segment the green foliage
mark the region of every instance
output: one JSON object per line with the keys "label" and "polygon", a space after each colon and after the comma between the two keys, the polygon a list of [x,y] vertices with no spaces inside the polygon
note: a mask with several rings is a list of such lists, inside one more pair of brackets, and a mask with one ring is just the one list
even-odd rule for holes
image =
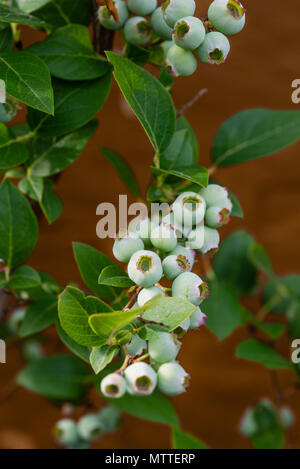
{"label": "green foliage", "polygon": [[134,286],[134,282],[132,282],[124,270],[115,265],[109,265],[102,270],[99,276],[98,282],[99,284],[111,286],[116,287],[129,287]]}
{"label": "green foliage", "polygon": [[18,143],[17,139],[13,136],[11,131],[4,123],[0,122],[0,170],[13,167],[23,163],[28,159],[29,155],[28,149],[20,143]]}
{"label": "green foliage", "polygon": [[250,259],[255,267],[260,270],[261,270],[271,277],[273,276],[273,270],[271,262],[264,248],[259,244],[255,244],[250,247],[249,255]]}
{"label": "green foliage", "polygon": [[145,312],[142,316],[143,319],[162,325],[170,331],[174,330],[188,318],[193,312],[196,308],[192,303],[185,299],[177,297],[162,297],[159,301],[151,300],[156,302],[149,308],[150,301],[146,303],[147,308]]}
{"label": "green foliage", "polygon": [[140,192],[138,186],[135,176],[133,172],[125,160],[113,151],[107,149],[101,148],[102,153],[109,162],[113,165],[121,179],[132,193],[138,197],[140,196]]}
{"label": "green foliage", "polygon": [[30,304],[26,311],[25,317],[22,323],[20,330],[20,336],[25,337],[37,333],[41,331],[53,323],[54,323],[57,318],[57,297],[46,296],[48,297],[37,300]]}
{"label": "green foliage", "polygon": [[277,369],[291,369],[291,363],[289,362],[271,347],[255,339],[249,339],[237,346],[236,354],[238,358],[241,358],[259,363],[263,365],[267,368],[272,370]]}
{"label": "green foliage", "polygon": [[96,375],[97,374],[101,372],[113,359],[116,353],[117,349],[116,347],[107,345],[103,345],[105,346],[93,348],[90,354],[89,360],[93,369]]}
{"label": "green foliage", "polygon": [[41,19],[36,17],[32,15],[27,14],[15,8],[13,8],[7,5],[1,4],[0,7],[0,22],[11,23],[17,23],[30,26],[36,27],[40,27],[42,28],[47,26],[47,23]]}
{"label": "green foliage", "polygon": [[175,426],[172,430],[172,439],[173,445],[172,445],[174,449],[208,449],[208,447],[200,440],[189,434],[184,432]]}
{"label": "green foliage", "polygon": [[159,168],[151,167],[153,173],[157,175],[171,176],[175,176],[176,178],[183,179],[199,186],[204,187],[208,186],[208,173],[207,169],[201,166],[192,166],[179,170],[166,170]]}

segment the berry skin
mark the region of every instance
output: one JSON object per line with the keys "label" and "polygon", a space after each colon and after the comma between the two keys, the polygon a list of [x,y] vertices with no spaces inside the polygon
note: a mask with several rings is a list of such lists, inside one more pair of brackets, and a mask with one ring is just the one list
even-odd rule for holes
{"label": "berry skin", "polygon": [[191,266],[191,270],[193,268],[195,261],[195,256],[196,254],[194,250],[189,247],[185,247],[181,245],[177,245],[177,247],[169,254],[172,255],[176,255],[180,254],[187,258],[187,259]]}
{"label": "berry skin", "polygon": [[80,439],[76,424],[73,420],[65,418],[67,419],[62,419],[57,422],[54,428],[54,434],[58,442],[62,445],[68,447],[73,447],[77,445]]}
{"label": "berry skin", "polygon": [[245,23],[245,10],[240,1],[234,0],[214,0],[211,4],[208,10],[208,15],[209,21],[213,24],[214,28],[224,34],[229,35],[236,34],[240,32],[244,27]]}
{"label": "berry skin", "polygon": [[6,103],[0,103],[0,122],[7,123],[11,121],[16,115],[18,107],[14,100],[8,98]]}
{"label": "berry skin", "polygon": [[167,55],[166,60],[167,71],[172,75],[176,77],[181,76],[187,76],[191,75],[196,71],[197,67],[197,61],[195,57],[191,51],[182,48],[174,44],[168,51]]}
{"label": "berry skin", "polygon": [[152,251],[142,250],[133,254],[129,262],[128,267],[128,274],[131,280],[137,284],[143,287],[150,287],[156,284],[161,279],[162,275],[162,266],[161,261],[158,255]]}
{"label": "berry skin", "polygon": [[142,362],[138,362],[131,365],[126,368],[124,373],[127,384],[127,389],[130,394],[137,395],[150,395],[156,387],[157,381],[157,377],[155,372],[151,366],[146,363]]}
{"label": "berry skin", "polygon": [[151,23],[155,33],[163,39],[169,40],[172,39],[172,29],[165,21],[162,9],[163,8],[159,7],[153,13],[151,19]]}
{"label": "berry skin", "polygon": [[183,367],[176,362],[163,363],[160,367],[157,373],[158,382],[158,386],[161,392],[167,395],[172,396],[178,395],[186,391],[189,384],[189,376],[186,372]]}
{"label": "berry skin", "polygon": [[190,272],[185,272],[177,277],[174,281],[172,287],[172,296],[174,297],[179,296],[177,297],[185,298],[189,301],[196,306],[199,306],[202,301],[208,296],[208,286],[199,276],[194,273]]}
{"label": "berry skin", "polygon": [[101,422],[105,430],[105,434],[110,433],[112,433],[116,431],[120,424],[121,419],[120,412],[115,406],[108,405],[101,409],[101,410],[98,415]]}
{"label": "berry skin", "polygon": [[204,199],[208,208],[213,206],[217,207],[226,208],[230,213],[232,209],[232,203],[229,197],[228,192],[226,188],[216,184],[210,184],[205,188],[201,188],[200,194]]}
{"label": "berry skin", "polygon": [[173,28],[176,22],[181,18],[189,16],[193,16],[196,8],[195,1],[193,0],[167,0],[163,3],[162,8],[165,20],[168,25]]}
{"label": "berry skin", "polygon": [[141,339],[138,335],[134,335],[130,343],[126,345],[127,352],[128,352],[130,356],[132,356],[141,355],[144,349],[145,350],[147,348],[147,344],[145,340]]}
{"label": "berry skin", "polygon": [[103,424],[100,419],[98,414],[94,413],[90,413],[85,415],[81,417],[77,424],[78,433],[83,440],[89,441],[100,437],[104,433],[105,429],[103,428]]}
{"label": "berry skin", "polygon": [[198,56],[201,62],[209,64],[220,64],[224,63],[229,53],[230,49],[230,45],[229,41],[225,35],[219,32],[212,31],[206,34],[206,36],[203,42],[197,50]]}
{"label": "berry skin", "polygon": [[192,16],[188,16],[177,21],[172,34],[173,40],[177,45],[183,48],[187,49],[194,50],[200,46],[204,40],[206,35],[206,31],[202,21],[198,18]]}
{"label": "berry skin", "polygon": [[162,48],[164,52],[164,58],[166,59],[167,54],[169,50],[174,44],[172,40],[166,40],[162,42],[160,45]]}
{"label": "berry skin", "polygon": [[230,221],[229,213],[230,213],[228,209],[226,208],[215,207],[211,206],[207,210],[205,214],[205,223],[211,228],[219,228],[226,224]]}
{"label": "berry skin", "polygon": [[123,377],[120,375],[116,373],[111,373],[102,379],[100,387],[102,392],[104,396],[112,398],[119,398],[123,396],[126,392],[126,383]]}
{"label": "berry skin", "polygon": [[201,311],[199,307],[197,307],[195,311],[192,314],[189,319],[190,319],[190,325],[189,329],[196,329],[204,325],[205,325],[205,320],[207,316]]}
{"label": "berry skin", "polygon": [[279,417],[282,424],[285,428],[288,428],[293,425],[294,421],[295,421],[295,417],[293,413],[290,409],[289,407],[284,406],[279,409]]}
{"label": "berry skin", "polygon": [[137,15],[142,16],[148,15],[150,14],[156,9],[157,5],[157,0],[128,0],[128,6],[129,10]]}
{"label": "berry skin", "polygon": [[170,255],[165,258],[162,263],[163,269],[165,275],[168,280],[174,280],[179,275],[184,272],[190,271],[192,268],[191,264],[190,264],[188,259],[184,256],[180,254],[176,255]]}
{"label": "berry skin", "polygon": [[100,23],[107,29],[112,30],[116,30],[120,29],[129,18],[129,13],[126,2],[122,0],[113,0],[114,5],[118,13],[120,23],[117,22],[107,7],[108,6],[101,6],[98,11],[98,15]]}
{"label": "berry skin", "polygon": [[195,227],[195,229],[191,231],[189,235],[187,240],[186,245],[187,246],[193,249],[198,250],[203,247],[204,241],[204,227],[203,223],[199,225]]}
{"label": "berry skin", "polygon": [[24,308],[19,308],[15,310],[9,318],[8,323],[8,325],[11,331],[17,334],[18,334],[23,321],[26,313],[26,309]]}
{"label": "berry skin", "polygon": [[143,306],[149,301],[153,298],[159,295],[165,295],[164,291],[161,288],[154,286],[153,287],[147,288],[142,289],[139,294],[137,300],[139,306],[141,307]]}
{"label": "berry skin", "polygon": [[203,221],[205,213],[206,208],[206,204],[204,199],[198,194],[194,192],[184,192],[175,200],[172,206],[173,211],[174,215],[176,221],[185,227],[191,227],[199,224]]}
{"label": "berry skin", "polygon": [[177,242],[177,238],[176,233],[174,229],[171,225],[167,225],[163,222],[162,224],[154,228],[151,233],[151,241],[154,247],[160,250],[167,252],[171,251],[176,248]]}
{"label": "berry skin", "polygon": [[240,426],[240,432],[245,436],[250,437],[254,435],[257,431],[258,430],[258,426],[255,417],[255,413],[253,409],[248,409],[250,410],[247,410],[241,421]]}
{"label": "berry skin", "polygon": [[120,261],[125,263],[129,261],[131,257],[135,252],[144,249],[144,244],[143,242],[136,233],[126,232],[124,233],[120,233],[114,243],[113,248],[113,253],[116,259]]}
{"label": "berry skin", "polygon": [[216,252],[219,246],[220,241],[220,237],[218,231],[215,229],[210,228],[206,226],[204,228],[204,243],[201,249],[199,250],[203,253],[201,254],[206,254]]}
{"label": "berry skin", "polygon": [[148,348],[149,354],[151,359],[158,363],[163,363],[173,361],[176,357],[180,349],[180,343],[175,339],[173,335],[167,332],[154,332],[150,337],[148,344]]}
{"label": "berry skin", "polygon": [[150,23],[145,17],[136,16],[128,19],[125,24],[124,29],[124,35],[127,42],[133,45],[144,45],[150,40],[152,33],[152,28]]}

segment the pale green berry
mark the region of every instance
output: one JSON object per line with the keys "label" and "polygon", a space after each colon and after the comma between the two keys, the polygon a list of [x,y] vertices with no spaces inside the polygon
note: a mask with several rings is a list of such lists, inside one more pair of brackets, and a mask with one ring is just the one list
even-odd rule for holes
{"label": "pale green berry", "polygon": [[160,250],[167,252],[171,251],[176,248],[177,242],[177,238],[176,233],[174,229],[171,225],[167,225],[163,222],[162,224],[154,228],[151,233],[151,242],[153,246]]}
{"label": "pale green berry", "polygon": [[113,3],[118,13],[119,19],[120,22],[117,22],[114,18],[112,14],[106,5],[99,8],[98,13],[99,20],[102,25],[107,29],[112,30],[116,30],[120,29],[129,18],[129,13],[127,5],[125,1],[121,0],[113,0]]}
{"label": "pale green berry", "polygon": [[237,34],[244,28],[246,15],[245,14],[246,11],[240,1],[236,0],[214,0],[211,4],[208,10],[208,17],[215,29],[227,35]]}
{"label": "pale green berry", "polygon": [[227,208],[223,208],[211,206],[207,210],[205,214],[205,224],[211,228],[219,228],[228,223],[230,220],[229,214],[230,214],[229,210]]}
{"label": "pale green berry", "polygon": [[58,421],[55,425],[54,430],[54,434],[58,442],[62,445],[68,447],[74,447],[79,443],[80,439],[76,423],[73,420],[65,418],[67,419],[62,419]]}
{"label": "pale green berry", "polygon": [[141,238],[144,243],[146,247],[150,246],[151,244],[150,238],[152,229],[155,227],[155,224],[151,222],[149,218],[142,219],[139,217],[135,217],[129,224],[129,231],[135,233]]}
{"label": "pale green berry", "polygon": [[204,199],[208,208],[213,206],[215,207],[226,208],[230,213],[232,209],[232,203],[229,196],[227,189],[217,184],[210,184],[205,188],[201,188],[200,194]]}
{"label": "pale green berry", "polygon": [[123,377],[117,373],[110,373],[102,379],[100,387],[102,392],[104,396],[112,398],[119,398],[123,396],[126,392],[126,383]]}
{"label": "pale green berry", "polygon": [[193,267],[195,262],[195,258],[196,254],[194,250],[192,248],[183,246],[178,244],[174,250],[169,254],[172,255],[183,255],[188,261],[191,266],[191,270]]}
{"label": "pale green berry", "polygon": [[295,421],[295,417],[293,413],[289,407],[284,406],[279,409],[279,417],[282,424],[285,428],[288,428],[293,425],[294,421]]}
{"label": "pale green berry", "polygon": [[125,40],[129,43],[135,45],[144,45],[150,40],[152,33],[152,28],[150,23],[145,17],[136,16],[128,19],[125,24],[124,28],[124,32]]}
{"label": "pale green berry", "polygon": [[13,333],[18,334],[20,329],[26,313],[26,309],[24,308],[19,308],[15,310],[9,318],[8,321],[8,325],[10,329]]}
{"label": "pale green berry", "polygon": [[[177,238],[179,238],[179,239],[184,237],[184,227],[179,223],[176,220],[173,212],[171,212],[162,218],[162,222],[161,223],[165,226],[170,226],[175,232]],[[172,41],[167,41],[170,42]]]}
{"label": "pale green berry", "polygon": [[248,409],[250,410],[247,410],[242,419],[240,425],[240,431],[244,436],[251,437],[258,431],[258,426],[255,417],[255,413],[253,409]]}
{"label": "pale green berry", "polygon": [[145,287],[149,287],[155,285],[161,279],[162,275],[162,266],[161,261],[158,255],[152,251],[145,250],[141,250],[133,254],[129,262],[128,267],[128,274],[131,280],[138,285]]}
{"label": "pale green berry", "polygon": [[206,31],[202,21],[198,18],[192,16],[188,16],[177,21],[172,34],[173,40],[177,45],[186,49],[194,50],[200,46],[204,40],[206,35]]}
{"label": "pale green berry", "polygon": [[201,311],[199,307],[197,307],[190,317],[190,324],[189,329],[197,329],[202,326],[205,325],[206,314]]}
{"label": "pale green berry", "polygon": [[150,395],[156,387],[157,382],[157,378],[156,373],[151,366],[144,362],[136,362],[125,369],[124,375],[126,380],[128,392],[134,395]]}
{"label": "pale green berry", "polygon": [[24,342],[23,346],[23,350],[22,350],[25,360],[30,362],[36,360],[40,358],[44,355],[43,349],[41,344],[38,340],[32,339],[28,339],[28,340]]}
{"label": "pale green berry", "polygon": [[183,367],[176,362],[169,362],[161,365],[157,372],[158,386],[161,392],[167,395],[172,396],[178,395],[186,391],[189,384],[190,377],[186,372]]}
{"label": "pale green berry", "polygon": [[152,333],[148,342],[148,351],[151,359],[158,363],[163,363],[173,361],[176,357],[180,349],[180,343],[172,334],[165,332],[157,332]]}
{"label": "pale green berry", "polygon": [[202,254],[207,254],[216,252],[219,246],[220,240],[220,236],[217,230],[205,226],[204,229],[204,242],[202,247],[200,250]]}
{"label": "pale green berry", "polygon": [[192,51],[184,49],[175,44],[168,49],[166,60],[166,67],[168,72],[172,75],[176,77],[181,76],[187,76],[191,75],[196,71],[197,67],[197,61],[195,57],[192,52]]}
{"label": "pale green berry", "polygon": [[203,42],[197,50],[198,56],[201,62],[209,64],[220,64],[224,63],[229,53],[230,49],[230,45],[229,41],[225,35],[219,32],[212,31],[212,32],[207,33],[205,38]]}
{"label": "pale green berry", "polygon": [[185,298],[195,305],[195,306],[199,306],[202,301],[207,298],[209,293],[207,284],[196,274],[191,272],[185,272],[178,276],[174,281],[172,285],[172,296],[174,297],[178,296],[179,297]]}
{"label": "pale green berry", "polygon": [[167,0],[163,3],[162,7],[164,18],[168,25],[173,28],[176,22],[181,18],[189,16],[193,16],[196,8],[195,0]]}
{"label": "pale green berry", "polygon": [[160,46],[163,50],[164,54],[164,58],[166,59],[167,54],[169,50],[174,44],[172,40],[166,40],[162,42],[161,41]]}
{"label": "pale green berry", "polygon": [[141,339],[138,335],[134,335],[132,338],[131,342],[128,344],[126,346],[127,351],[130,356],[134,356],[141,355],[144,349],[145,350],[147,348],[147,344],[145,340]]}
{"label": "pale green berry", "polygon": [[116,259],[120,261],[125,263],[129,261],[131,257],[134,253],[143,249],[144,247],[144,243],[136,233],[126,232],[121,232],[117,237],[114,243],[113,248],[113,253]]}
{"label": "pale green berry", "polygon": [[80,418],[77,424],[78,433],[83,440],[90,441],[94,439],[99,438],[105,431],[103,424],[100,419],[98,413],[92,413],[84,415]]}
{"label": "pale green berry", "polygon": [[142,289],[138,295],[137,302],[138,300],[138,305],[141,307],[145,305],[147,302],[159,295],[161,295],[165,296],[165,292],[160,288],[156,286],[151,287]]}
{"label": "pale green berry", "polygon": [[158,7],[153,13],[151,17],[151,23],[155,33],[163,39],[172,39],[172,30],[166,22],[161,7]]}
{"label": "pale green berry", "polygon": [[115,432],[120,425],[121,417],[120,411],[114,406],[108,406],[104,407],[98,414],[99,419],[101,422],[103,427],[106,434]]}
{"label": "pale green berry", "polygon": [[191,249],[198,250],[203,247],[204,241],[204,225],[203,223],[199,225],[198,225],[190,232],[188,237],[187,239],[186,246],[190,247]]}
{"label": "pale green berry", "polygon": [[157,0],[128,0],[128,6],[129,10],[137,15],[142,16],[148,15],[150,14],[156,9],[157,5]]}
{"label": "pale green berry", "polygon": [[202,196],[194,192],[185,192],[179,195],[174,202],[172,208],[176,221],[185,227],[191,227],[194,225],[199,225],[203,221],[205,213],[206,207],[205,201]]}
{"label": "pale green berry", "polygon": [[16,102],[13,98],[7,98],[7,99],[6,103],[0,103],[0,122],[7,123],[11,121],[16,115],[18,108],[18,106]]}
{"label": "pale green berry", "polygon": [[184,255],[180,254],[176,255],[170,255],[166,257],[163,261],[162,265],[163,267],[163,271],[167,279],[172,280],[174,280],[179,275],[184,272],[191,271],[192,267],[188,259]]}

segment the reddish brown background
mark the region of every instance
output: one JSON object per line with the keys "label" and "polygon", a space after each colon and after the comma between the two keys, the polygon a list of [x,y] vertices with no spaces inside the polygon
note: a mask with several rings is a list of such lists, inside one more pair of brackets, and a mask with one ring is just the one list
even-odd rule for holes
{"label": "reddish brown background", "polygon": [[[228,63],[219,67],[200,65],[195,76],[177,80],[174,90],[174,99],[178,109],[191,98],[200,88],[207,87],[210,91],[186,114],[198,136],[200,147],[200,160],[203,165],[210,165],[210,146],[217,129],[224,120],[237,111],[251,107],[267,107],[275,109],[300,109],[291,100],[291,82],[299,77],[298,64],[300,53],[299,28],[300,5],[298,0],[289,0],[288,8],[282,0],[244,0],[248,11],[247,26],[243,33],[231,39],[232,49]],[[44,219],[40,226],[40,241],[29,263],[35,267],[53,274],[61,284],[80,280],[72,255],[71,242],[76,240],[90,244],[110,255],[112,242],[97,239],[95,229],[97,218],[95,214],[96,206],[103,201],[118,202],[118,194],[126,193],[126,189],[112,168],[98,151],[99,146],[111,148],[123,155],[135,169],[141,188],[145,189],[149,174],[148,167],[152,159],[151,148],[139,123],[131,116],[121,99],[119,89],[114,85],[109,99],[99,117],[99,130],[77,162],[64,173],[57,186],[57,191],[64,203],[63,216],[50,227]],[[268,396],[274,398],[268,374],[262,367],[234,358],[235,345],[247,335],[240,331],[221,343],[205,328],[192,333],[185,339],[180,359],[192,376],[192,385],[188,392],[174,400],[184,429],[201,438],[212,447],[243,448],[251,446],[237,431],[238,422],[246,406],[253,404],[261,397]],[[223,236],[241,227],[251,232],[268,249],[278,275],[299,270],[300,233],[299,143],[272,157],[254,161],[219,171],[217,177],[238,195],[245,213],[244,220],[235,219],[223,232]],[[0,448],[47,448],[56,446],[50,435],[50,428],[60,416],[59,410],[40,397],[19,389],[0,409]],[[125,416],[123,425],[116,435],[104,438],[96,447],[123,448],[165,448],[169,446],[169,431],[162,426],[147,423]],[[4,386],[21,367],[18,351],[12,348],[8,356],[8,363],[0,369],[0,387]],[[289,447],[300,448],[300,420],[289,432]],[[300,417],[299,394],[294,394],[287,402]],[[35,33],[26,29],[24,34],[26,44],[36,40]],[[208,0],[201,0],[199,11],[202,16],[207,12]],[[282,383],[289,382],[289,374],[283,371],[279,376]],[[290,344],[282,344],[282,349],[288,356]]]}

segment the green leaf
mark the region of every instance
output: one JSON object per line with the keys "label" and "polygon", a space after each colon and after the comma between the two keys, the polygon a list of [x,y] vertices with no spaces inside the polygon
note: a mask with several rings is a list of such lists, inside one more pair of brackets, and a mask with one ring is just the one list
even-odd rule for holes
{"label": "green leaf", "polygon": [[287,311],[288,321],[288,325],[289,333],[292,339],[298,339],[300,336],[300,301],[296,301],[292,303]]}
{"label": "green leaf", "polygon": [[89,372],[84,364],[74,356],[61,354],[42,358],[34,361],[27,365],[19,374],[17,378],[17,383],[31,391],[41,394],[47,398],[52,399],[66,401],[79,401],[85,394],[89,376]]}
{"label": "green leaf", "polygon": [[280,323],[274,322],[266,322],[262,321],[253,315],[248,311],[247,312],[247,318],[248,322],[264,332],[267,335],[274,340],[280,337],[285,331],[285,325]]}
{"label": "green leaf", "polygon": [[105,285],[124,288],[122,287],[130,287],[136,285],[130,279],[124,270],[115,265],[111,265],[106,267],[101,271],[101,272],[99,276],[98,283],[104,285]]}
{"label": "green leaf", "polygon": [[190,137],[187,129],[183,129],[175,132],[168,147],[166,149],[160,156],[160,164],[162,169],[166,170],[170,170],[180,168],[180,169],[191,166],[195,165],[194,157],[194,153],[192,145],[190,141]]}
{"label": "green leaf", "polygon": [[210,295],[202,305],[207,316],[206,326],[217,336],[219,340],[222,340],[229,336],[235,329],[245,323],[246,312],[242,305],[239,303],[238,296],[230,288],[218,281],[214,281],[210,286]]}
{"label": "green leaf", "polygon": [[255,267],[259,270],[261,270],[269,276],[272,277],[274,274],[271,262],[267,253],[264,248],[260,244],[256,243],[250,247],[249,254],[250,261],[252,262]]}
{"label": "green leaf", "polygon": [[257,272],[249,258],[249,251],[255,242],[253,238],[247,232],[239,231],[227,237],[223,242],[214,260],[214,270],[218,279],[226,284],[229,288],[233,288],[241,295],[251,294],[256,286],[257,280]]}
{"label": "green leaf", "polygon": [[20,290],[21,289],[33,288],[39,286],[41,283],[41,278],[38,272],[34,269],[27,265],[23,265],[16,269],[13,273],[10,278],[9,285],[8,283],[9,288]]}
{"label": "green leaf", "polygon": [[57,318],[57,297],[48,297],[46,298],[40,299],[30,304],[26,311],[25,317],[22,323],[20,331],[20,336],[25,337],[37,333],[41,331],[53,323]]}
{"label": "green leaf", "polygon": [[126,46],[125,53],[125,57],[129,59],[136,64],[142,67],[143,66],[147,63],[150,57],[150,50],[137,46],[128,43]]}
{"label": "green leaf", "polygon": [[101,148],[100,150],[107,160],[113,165],[117,172],[120,177],[127,187],[132,193],[138,197],[140,196],[138,185],[136,178],[132,170],[126,161],[115,152],[108,149]]}
{"label": "green leaf", "polygon": [[198,140],[196,135],[192,127],[189,122],[184,115],[183,115],[176,119],[176,130],[178,131],[184,129],[188,131],[188,139],[193,149],[194,160],[194,164],[197,164],[199,159],[199,149]]}
{"label": "green leaf", "polygon": [[60,338],[67,348],[72,351],[74,355],[75,355],[87,363],[91,363],[89,361],[90,352],[90,348],[80,345],[74,341],[71,337],[67,335],[60,325],[59,321],[56,321],[56,326],[58,334]]}
{"label": "green leaf", "polygon": [[36,201],[37,201],[41,202],[43,197],[44,185],[44,181],[42,178],[34,176],[28,176],[22,179],[21,179],[18,185],[19,190],[29,197]]}
{"label": "green leaf", "polygon": [[0,4],[0,22],[12,23],[16,23],[30,26],[39,27],[45,27],[48,25],[44,21],[34,16],[25,13],[15,8],[2,4]]}
{"label": "green leaf", "polygon": [[73,248],[74,256],[83,280],[93,293],[107,301],[111,301],[116,297],[118,290],[107,286],[98,284],[98,278],[101,271],[106,267],[110,265],[114,265],[112,261],[109,258],[99,251],[92,247],[82,243],[74,243]]}
{"label": "green leaf", "polygon": [[50,180],[44,180],[44,187],[43,196],[41,201],[40,206],[48,222],[52,223],[59,217],[61,213],[63,208],[62,203],[58,196],[53,192],[54,183]]}
{"label": "green leaf", "polygon": [[236,114],[225,122],[220,128],[215,139],[212,152],[214,165],[221,167],[232,165],[275,153],[293,143],[297,141],[300,137],[300,111],[276,111],[265,109],[250,109]]}
{"label": "green leaf", "polygon": [[271,428],[261,431],[254,435],[251,439],[253,446],[257,449],[283,449],[285,442],[285,436],[284,431],[282,427],[278,425]]}
{"label": "green leaf", "polygon": [[47,65],[52,75],[65,80],[87,80],[99,78],[108,72],[111,68],[110,64],[102,57],[93,50],[88,29],[84,26],[76,24],[71,24],[55,30],[53,34],[41,42],[36,43],[28,49],[29,52],[41,58]]}
{"label": "green leaf", "polygon": [[0,60],[0,76],[5,80],[7,93],[15,98],[31,107],[49,114],[53,114],[54,110],[53,93],[49,71],[47,67],[41,59],[27,52],[18,52],[12,51],[10,52],[1,53]]}
{"label": "green leaf", "polygon": [[155,305],[148,307],[149,303],[147,303],[148,308],[142,316],[144,320],[156,322],[162,324],[167,327],[169,331],[171,331],[177,328],[183,322],[194,312],[196,307],[191,303],[187,300],[182,298],[176,297],[161,297],[163,298],[153,304]]}
{"label": "green leaf", "polygon": [[43,141],[37,153],[35,154],[35,158],[29,169],[31,175],[41,177],[47,177],[59,173],[73,163],[83,151],[89,139],[94,133],[97,127],[97,120],[93,120],[77,131],[76,131],[60,138],[49,141],[47,140]]}
{"label": "green leaf", "polygon": [[35,15],[48,23],[57,27],[62,26],[73,23],[78,24],[89,25],[92,19],[93,13],[93,5],[91,1],[83,0],[59,0],[59,2],[56,0],[50,0],[47,4],[40,8],[35,11]]}
{"label": "green leaf", "polygon": [[117,351],[117,348],[112,346],[104,345],[105,346],[94,348],[92,349],[89,360],[92,367],[96,375],[97,374],[101,372],[113,359]]}
{"label": "green leaf", "polygon": [[[89,324],[89,315],[98,312],[111,311],[110,307],[97,298],[87,297],[78,289],[68,286],[59,297],[58,306],[59,319],[62,327],[67,334],[76,342],[81,345],[90,347],[103,345],[103,341],[92,329]],[[95,312],[95,305],[96,304],[97,309]]]}
{"label": "green leaf", "polygon": [[10,25],[3,27],[2,28],[3,23],[0,23],[0,50],[3,51],[7,50],[12,49],[13,45],[13,41],[12,30],[10,26]]}
{"label": "green leaf", "polygon": [[30,13],[44,6],[52,0],[20,0],[18,1],[19,5],[19,8],[26,13]]}
{"label": "green leaf", "polygon": [[38,234],[38,226],[36,218],[31,208],[29,203],[26,199],[10,181],[4,180],[0,187],[0,211],[1,215],[0,220],[0,256],[4,261],[7,267],[14,267],[23,262],[31,253],[36,245]]}
{"label": "green leaf", "polygon": [[175,449],[208,449],[208,448],[202,441],[191,435],[182,431],[178,428],[173,426],[172,431],[172,439],[173,443],[172,447]]}
{"label": "green leaf", "polygon": [[11,130],[4,123],[0,122],[0,170],[10,168],[18,165],[24,163],[28,159],[29,155],[28,149],[20,143],[18,143],[17,139],[13,136]]}
{"label": "green leaf", "polygon": [[292,308],[295,303],[300,303],[300,275],[294,274],[272,279],[266,284],[264,291],[264,301],[269,307],[272,312],[279,313],[287,313]]}
{"label": "green leaf", "polygon": [[170,425],[178,426],[179,422],[174,408],[169,400],[157,391],[154,391],[152,395],[148,396],[132,396],[128,394],[118,399],[107,399],[111,404],[117,407],[120,411],[125,412],[139,418],[171,426]]}
{"label": "green leaf", "polygon": [[37,134],[46,137],[59,136],[73,131],[81,127],[91,120],[100,110],[107,99],[111,83],[111,74],[109,73],[97,80],[78,82],[67,82],[56,79],[53,81],[54,99],[54,116],[49,116],[29,108],[28,111],[28,123],[32,129],[38,129]]}
{"label": "green leaf", "polygon": [[175,110],[170,96],[168,92],[159,81],[148,72],[133,63],[128,59],[111,52],[107,52],[106,55],[114,67],[114,76],[125,98],[144,128],[156,152],[162,152],[168,147],[175,129]]}
{"label": "green leaf", "polygon": [[232,203],[232,210],[230,216],[232,217],[236,217],[243,218],[244,215],[243,212],[241,205],[236,195],[230,190],[228,190],[229,197]]}
{"label": "green leaf", "polygon": [[182,170],[176,169],[178,170],[166,170],[158,168],[152,166],[151,169],[153,173],[158,175],[162,174],[168,176],[175,176],[179,178],[179,179],[183,179],[189,181],[202,187],[207,187],[209,178],[207,169],[201,166],[191,166],[187,168],[183,168]]}
{"label": "green leaf", "polygon": [[272,348],[259,341],[255,339],[249,339],[239,344],[236,350],[236,357],[241,358],[259,363],[267,368],[272,370],[277,369],[291,369],[292,367],[288,361]]}

